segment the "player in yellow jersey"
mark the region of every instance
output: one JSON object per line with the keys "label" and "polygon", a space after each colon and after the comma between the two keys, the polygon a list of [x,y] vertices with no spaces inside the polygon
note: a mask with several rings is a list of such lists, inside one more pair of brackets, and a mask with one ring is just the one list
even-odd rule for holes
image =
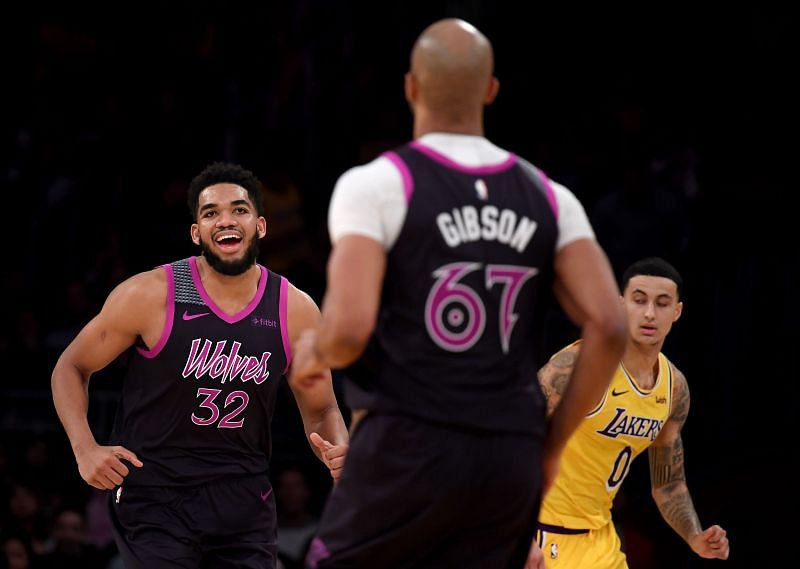
{"label": "player in yellow jersey", "polygon": [[[532,545],[526,569],[627,569],[627,563],[611,518],[612,501],[629,470],[632,460],[645,449],[649,449],[652,495],[664,519],[700,557],[726,559],[730,551],[725,529],[715,525],[703,530],[692,502],[684,475],[683,447],[680,432],[689,412],[690,394],[685,376],[660,352],[666,337],[682,312],[680,297],[682,278],[674,267],[659,257],[636,261],[624,272],[622,282],[622,300],[628,317],[629,335],[625,353],[605,394],[571,437],[561,457],[559,472],[541,507],[536,539]],[[558,352],[539,372],[539,381],[547,401],[547,415],[552,414],[566,390],[580,347],[578,341]]]}

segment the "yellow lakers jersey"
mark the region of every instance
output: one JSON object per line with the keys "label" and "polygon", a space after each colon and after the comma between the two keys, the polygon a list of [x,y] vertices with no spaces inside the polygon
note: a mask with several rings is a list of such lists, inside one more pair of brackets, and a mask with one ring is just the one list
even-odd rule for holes
{"label": "yellow lakers jersey", "polygon": [[672,382],[671,367],[665,355],[658,353],[659,371],[653,388],[646,391],[640,388],[620,363],[602,400],[597,407],[588,414],[569,440],[562,456],[559,473],[541,508],[539,519],[542,523],[576,529],[597,529],[610,522],[612,502],[628,472],[633,459],[652,444],[669,416],[671,408]]}

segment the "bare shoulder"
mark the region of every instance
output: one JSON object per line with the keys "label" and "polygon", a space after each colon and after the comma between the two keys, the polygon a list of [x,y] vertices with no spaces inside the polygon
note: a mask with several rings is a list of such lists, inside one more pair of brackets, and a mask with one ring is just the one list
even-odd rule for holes
{"label": "bare shoulder", "polygon": [[167,279],[164,269],[157,268],[152,270],[136,274],[123,281],[112,290],[108,297],[106,304],[130,306],[141,310],[152,303],[156,303],[160,300],[166,301],[167,293]]}
{"label": "bare shoulder", "polygon": [[290,337],[294,338],[303,330],[314,326],[318,323],[320,316],[320,311],[316,303],[309,294],[295,286],[287,280],[287,299],[288,313],[287,315]]}
{"label": "bare shoulder", "polygon": [[580,343],[576,343],[563,349],[555,354],[546,365],[547,366],[561,370],[573,368],[580,352]]}
{"label": "bare shoulder", "polygon": [[558,404],[570,380],[571,375],[580,350],[580,344],[576,343],[560,351],[553,356],[548,363],[544,365],[538,374],[538,379],[542,392],[546,399],[547,405],[547,417],[551,416]]}
{"label": "bare shoulder", "polygon": [[131,321],[142,325],[151,320],[152,317],[165,312],[167,297],[167,279],[165,271],[161,268],[156,268],[130,277],[115,287],[108,296],[101,312],[112,316],[121,316]]}

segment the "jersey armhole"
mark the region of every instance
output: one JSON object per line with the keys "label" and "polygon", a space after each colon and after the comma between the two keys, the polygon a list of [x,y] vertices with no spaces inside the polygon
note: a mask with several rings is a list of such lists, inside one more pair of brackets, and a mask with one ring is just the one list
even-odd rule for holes
{"label": "jersey armhole", "polygon": [[152,349],[148,350],[138,347],[136,348],[139,354],[144,357],[150,359],[154,358],[158,355],[165,345],[171,334],[174,320],[174,313],[175,289],[173,269],[171,264],[166,264],[161,266],[165,270],[167,285],[167,296],[165,310],[165,322],[160,339]]}

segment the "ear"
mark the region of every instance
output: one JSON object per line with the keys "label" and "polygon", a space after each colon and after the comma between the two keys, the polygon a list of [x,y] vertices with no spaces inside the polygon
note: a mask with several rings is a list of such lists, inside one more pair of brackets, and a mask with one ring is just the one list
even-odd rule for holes
{"label": "ear", "polygon": [[259,239],[263,238],[266,234],[266,229],[267,227],[266,220],[263,216],[259,216],[257,223],[257,230]]}
{"label": "ear", "polygon": [[415,78],[411,71],[408,71],[404,77],[404,87],[405,97],[407,101],[410,105],[414,106],[417,100],[418,94],[418,86]]}
{"label": "ear", "polygon": [[682,313],[683,305],[682,301],[675,304],[675,310],[673,320],[673,322],[676,322],[680,317]]}
{"label": "ear", "polygon": [[487,89],[486,95],[484,101],[485,105],[490,105],[495,99],[499,91],[500,86],[499,81],[496,77],[492,77]]}
{"label": "ear", "polygon": [[196,245],[200,246],[200,236],[199,227],[197,223],[193,223],[190,228],[190,235],[192,242]]}

